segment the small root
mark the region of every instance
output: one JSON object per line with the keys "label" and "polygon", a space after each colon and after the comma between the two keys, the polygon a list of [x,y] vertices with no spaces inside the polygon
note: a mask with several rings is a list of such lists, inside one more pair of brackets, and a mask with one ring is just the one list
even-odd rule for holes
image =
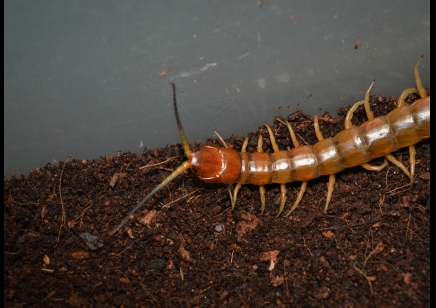
{"label": "small root", "polygon": [[139,168],[141,170],[142,169],[156,166],[167,163],[167,162],[177,158],[180,158],[180,156],[174,156],[176,157],[172,157],[162,162],[154,164],[150,164],[143,166]]}
{"label": "small root", "polygon": [[372,296],[373,295],[373,291],[372,284],[370,280],[366,274],[361,270],[354,265],[353,266],[354,270],[355,270],[363,276],[364,276],[368,283],[370,288],[370,292]]}
{"label": "small root", "polygon": [[62,209],[62,221],[59,229],[57,241],[58,243],[59,241],[62,227],[66,224],[66,218],[65,207],[63,201],[61,189],[62,187],[62,178],[65,166],[66,166],[66,164],[71,157],[71,154],[64,163],[60,174],[59,183],[59,192]]}

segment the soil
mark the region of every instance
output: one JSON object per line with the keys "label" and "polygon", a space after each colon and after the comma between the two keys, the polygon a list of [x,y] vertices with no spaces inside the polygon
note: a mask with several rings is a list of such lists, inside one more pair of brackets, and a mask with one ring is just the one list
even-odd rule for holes
{"label": "soil", "polygon": [[[179,144],[153,150],[145,150],[142,155],[127,153],[90,160],[67,159],[56,164],[49,163],[25,176],[4,179],[4,305],[10,307],[24,306],[119,307],[419,307],[430,307],[430,141],[426,140],[417,144],[415,181],[410,188],[408,176],[391,163],[380,172],[372,172],[359,167],[347,169],[337,174],[335,188],[328,212],[324,214],[328,177],[311,180],[299,206],[288,218],[276,216],[280,200],[279,185],[266,185],[266,212],[261,216],[258,186],[245,185],[241,188],[235,209],[231,210],[227,186],[203,184],[190,172],[185,172],[156,194],[113,236],[107,235],[148,193],[186,159]],[[312,117],[296,112],[288,117],[301,143],[316,143]],[[325,114],[319,121],[325,138],[342,130],[347,108],[341,108],[335,117]],[[395,107],[395,98],[373,97],[370,104],[376,116],[385,115]],[[280,148],[285,149],[291,144],[287,128],[276,120],[272,126]],[[272,152],[266,129],[262,127],[250,136],[248,152],[256,151],[258,132],[264,136],[264,151]],[[291,208],[300,187],[299,181],[286,184],[288,198],[284,212]],[[409,152],[407,148],[392,154],[409,168]],[[240,150],[245,137],[230,136],[226,141],[233,148]],[[363,108],[359,108],[353,119],[355,126],[367,120]],[[383,158],[370,163],[376,165],[383,163]],[[198,150],[201,144],[197,143],[191,149]],[[211,139],[205,143],[220,144]]]}

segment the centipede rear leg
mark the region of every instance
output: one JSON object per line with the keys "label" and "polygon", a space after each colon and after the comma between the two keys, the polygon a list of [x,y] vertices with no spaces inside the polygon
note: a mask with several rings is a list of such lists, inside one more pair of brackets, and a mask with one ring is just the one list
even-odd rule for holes
{"label": "centipede rear leg", "polygon": [[[404,90],[398,99],[397,108],[404,106],[405,100],[410,94],[415,93],[419,93],[422,99],[427,97],[426,91],[422,85],[422,83],[419,72],[419,65],[422,60],[422,56],[421,56],[414,68],[415,79],[418,90],[418,92],[415,88],[411,88]],[[384,157],[400,168],[410,179],[410,185],[412,185],[414,177],[416,161],[415,162],[416,151],[415,145],[409,146],[410,161],[410,171],[390,153]],[[374,115],[370,109],[369,98],[369,93],[374,83],[374,81],[367,91],[365,96],[365,100],[357,103],[348,111],[345,122],[345,128],[347,129],[352,126],[351,119],[355,110],[361,105],[364,105],[367,116],[369,120],[374,119]],[[361,165],[363,167],[368,170],[375,171],[379,171],[383,169],[387,164],[386,160],[381,166],[372,166],[366,163]]]}
{"label": "centipede rear leg", "polygon": [[[345,121],[345,129],[348,129],[352,127],[352,123],[351,121],[353,114],[359,106],[364,105],[365,109],[368,120],[374,120],[374,115],[370,109],[369,98],[369,94],[372,87],[374,83],[374,80],[366,92],[364,101],[356,102],[347,113]],[[373,166],[367,163],[360,165],[367,170],[372,171],[380,171],[384,169],[388,165],[387,160],[391,161],[394,164],[400,168],[408,177],[412,179],[409,170],[399,161],[398,161],[392,154],[385,155],[384,163],[379,166]]]}
{"label": "centipede rear leg", "polygon": [[[419,93],[421,98],[426,98],[427,96],[426,90],[423,87],[419,72],[419,66],[422,60],[422,55],[417,63],[414,68],[414,72],[416,84],[418,91],[414,88],[411,88],[404,90],[398,99],[397,108],[401,107],[405,105],[405,100],[410,94],[415,93]],[[410,145],[409,147],[410,177],[410,184],[412,186],[415,173],[415,167],[416,163],[415,159],[416,153],[416,149],[414,145]]]}

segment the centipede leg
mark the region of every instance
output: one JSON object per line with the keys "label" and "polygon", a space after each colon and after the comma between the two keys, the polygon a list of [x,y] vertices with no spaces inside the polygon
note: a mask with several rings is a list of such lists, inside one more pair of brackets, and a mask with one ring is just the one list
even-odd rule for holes
{"label": "centipede leg", "polygon": [[[287,192],[285,184],[280,184],[281,197],[281,201],[280,206],[278,213],[276,217],[279,217],[283,210],[286,202],[286,192]],[[279,148],[277,144],[273,133],[270,127],[265,123],[265,125],[268,131],[270,138],[271,142],[274,152],[278,152],[279,150]]]}
{"label": "centipede leg", "polygon": [[[265,190],[264,185],[259,185],[259,191],[261,202],[261,214],[263,214],[265,209]],[[263,142],[262,135],[259,135],[257,150],[257,152],[263,152],[262,148]]]}
{"label": "centipede leg", "polygon": [[[303,181],[300,187],[299,194],[298,192],[296,200],[290,210],[286,213],[285,217],[288,217],[297,207],[301,201],[304,194],[307,188],[308,181]],[[286,125],[290,133],[290,136],[293,144],[295,148],[296,148],[300,146],[300,144],[297,139],[295,133],[292,128],[289,122],[285,120],[284,124]],[[283,123],[284,122],[280,121],[281,122]]]}
{"label": "centipede leg", "polygon": [[425,89],[422,84],[422,81],[420,77],[419,70],[419,66],[422,60],[423,56],[421,56],[414,68],[415,79],[418,90],[421,98],[426,98],[427,96],[426,90]]}
{"label": "centipede leg", "polygon": [[[366,92],[364,101],[361,101],[354,104],[347,113],[344,123],[345,125],[345,129],[349,129],[353,126],[351,121],[354,113],[360,105],[364,105],[365,110],[369,121],[370,120],[374,119],[374,115],[370,108],[369,99],[369,95],[370,91],[374,84],[374,80]],[[379,166],[373,166],[367,163],[360,165],[367,170],[372,171],[380,171],[388,165],[386,158],[401,168],[398,164],[402,164],[398,161],[390,154],[386,155],[383,164]],[[408,174],[407,169],[401,169]]]}
{"label": "centipede leg", "polygon": [[[242,186],[242,184],[238,183],[237,184],[234,190],[233,194],[233,196],[229,185],[228,189],[230,196],[232,207],[231,205],[232,211],[234,208],[236,203],[237,197],[239,190]],[[248,145],[248,138],[245,138],[244,142],[242,146],[241,152],[246,152],[246,149]]]}
{"label": "centipede leg", "polygon": [[286,213],[285,217],[288,217],[297,207],[302,199],[303,196],[307,188],[308,181],[303,181],[298,194],[296,200],[293,205],[291,209],[288,213]]}
{"label": "centipede leg", "polygon": [[[329,174],[328,191],[324,212],[325,213],[327,212],[328,206],[331,199],[334,188],[334,185],[336,181],[335,176],[335,174],[331,174],[330,176]],[[320,130],[318,118],[319,117],[315,115],[314,120],[314,127],[315,131],[318,141],[320,141],[324,139],[324,138]]]}
{"label": "centipede leg", "polygon": [[217,136],[218,138],[225,148],[228,148],[228,146],[226,142],[224,140],[218,133],[218,132],[214,130],[214,132]]}
{"label": "centipede leg", "polygon": [[[422,60],[422,56],[421,56],[414,68],[414,72],[416,84],[418,91],[415,88],[411,88],[404,90],[398,99],[397,108],[404,106],[405,100],[410,94],[418,92],[421,98],[426,98],[427,94],[425,88],[423,87],[419,72],[419,66]],[[416,160],[415,159],[416,153],[416,149],[414,145],[409,146],[409,151],[410,173],[410,185],[412,185],[414,180]]]}

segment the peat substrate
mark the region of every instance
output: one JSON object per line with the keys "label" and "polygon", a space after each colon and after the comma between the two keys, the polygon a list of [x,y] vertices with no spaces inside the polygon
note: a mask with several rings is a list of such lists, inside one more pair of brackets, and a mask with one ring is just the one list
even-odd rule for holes
{"label": "peat substrate", "polygon": [[[235,208],[232,212],[227,186],[204,184],[190,171],[186,171],[154,196],[112,236],[107,235],[146,195],[186,159],[180,143],[154,150],[146,150],[140,155],[128,153],[88,160],[66,159],[57,163],[51,162],[25,176],[4,178],[4,305],[10,307],[26,306],[115,307],[397,307],[430,307],[430,141],[426,140],[416,145],[416,173],[412,188],[408,177],[392,163],[380,172],[368,171],[359,166],[338,173],[332,199],[325,214],[328,175],[310,181],[300,205],[288,218],[284,217],[296,198],[302,182],[293,182],[286,185],[288,197],[283,215],[276,217],[280,201],[280,185],[266,185],[266,209],[262,216],[259,187],[245,184],[240,190]],[[313,118],[299,111],[287,117],[303,145],[317,142],[313,127]],[[335,116],[325,114],[319,120],[324,137],[332,137],[344,128],[344,118],[348,108],[340,108]],[[396,100],[392,97],[371,97],[371,107],[376,117],[385,115],[395,108]],[[293,147],[286,127],[276,120],[271,126],[281,150]],[[250,134],[247,152],[256,152],[258,133],[263,135],[265,152],[273,152],[266,128],[261,126],[258,131]],[[233,148],[240,151],[245,136],[231,136],[225,141]],[[409,169],[409,148],[392,153]],[[361,106],[353,117],[353,125],[359,125],[368,119]],[[381,157],[371,162],[374,166],[384,163]],[[203,144],[197,143],[190,146],[195,152]],[[214,138],[205,143],[220,145]]]}

